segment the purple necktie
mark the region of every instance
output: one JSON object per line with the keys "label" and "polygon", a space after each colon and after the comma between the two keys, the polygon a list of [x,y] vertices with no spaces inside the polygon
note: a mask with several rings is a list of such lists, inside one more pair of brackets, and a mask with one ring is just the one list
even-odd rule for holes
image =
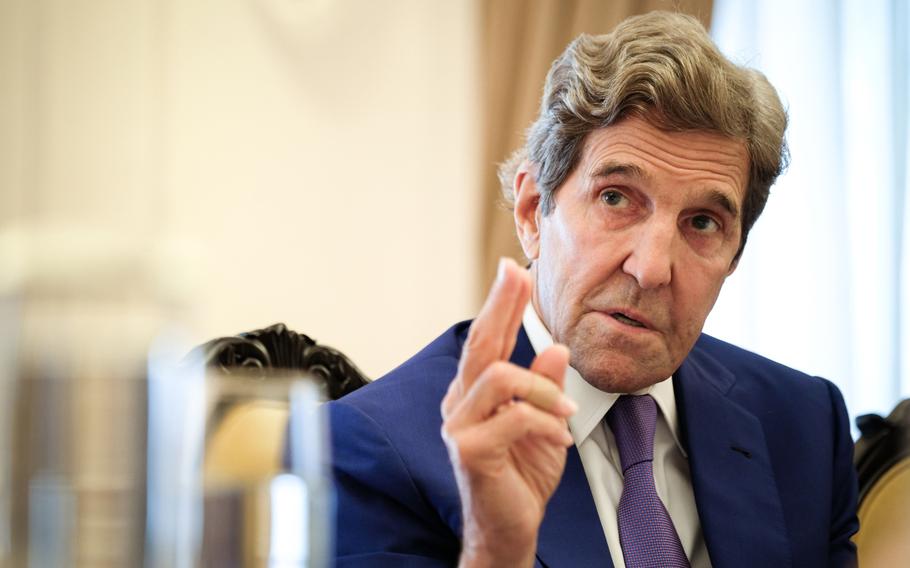
{"label": "purple necktie", "polygon": [[620,541],[626,568],[665,567],[690,567],[689,563],[668,513],[656,491],[652,467],[654,438],[657,412],[655,401],[650,395],[637,396],[622,395],[607,414],[607,421],[615,437],[623,472],[624,485],[617,512]]}

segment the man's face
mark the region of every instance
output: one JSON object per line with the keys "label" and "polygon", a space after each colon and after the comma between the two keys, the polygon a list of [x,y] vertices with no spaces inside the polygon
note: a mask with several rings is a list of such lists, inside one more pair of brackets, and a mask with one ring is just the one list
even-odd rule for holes
{"label": "man's face", "polygon": [[555,193],[555,207],[544,217],[538,208],[539,196],[531,174],[518,173],[515,218],[525,253],[534,261],[531,269],[534,286],[532,301],[555,340],[571,348],[571,363],[589,383],[608,392],[632,392],[669,377],[691,350],[727,276],[732,272],[741,234],[740,220],[748,173],[748,156],[743,142],[707,132],[664,132],[640,118],[629,118],[588,135],[577,167]]}

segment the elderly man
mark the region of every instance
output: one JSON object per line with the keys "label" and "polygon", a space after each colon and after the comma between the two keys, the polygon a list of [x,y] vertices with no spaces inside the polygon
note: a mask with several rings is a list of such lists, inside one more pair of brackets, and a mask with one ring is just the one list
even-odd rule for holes
{"label": "elderly man", "polygon": [[526,147],[503,167],[502,177],[514,207],[516,231],[531,268],[504,260],[482,311],[472,323],[459,323],[389,375],[330,406],[338,497],[337,559],[338,565],[463,566],[840,566],[854,563],[856,482],[851,463],[852,445],[843,399],[834,386],[700,333],[726,277],[734,271],[746,240],[785,161],[785,114],[775,91],[761,74],[726,61],[695,19],[676,14],[654,13],[626,20],[609,35],[577,38],[555,62],[548,76],[539,117],[529,131]]}

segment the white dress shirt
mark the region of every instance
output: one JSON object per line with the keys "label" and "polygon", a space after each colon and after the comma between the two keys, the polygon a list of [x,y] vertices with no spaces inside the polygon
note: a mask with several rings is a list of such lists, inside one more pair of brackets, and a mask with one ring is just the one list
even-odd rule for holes
{"label": "white dress shirt", "polygon": [[[608,411],[620,395],[599,390],[585,381],[571,365],[566,372],[565,393],[578,404],[579,411],[568,419],[569,428],[577,447],[615,568],[625,568],[619,537],[617,521],[617,510],[623,487],[623,479],[618,451],[612,432],[604,419]],[[659,409],[655,433],[653,469],[657,493],[668,511],[692,568],[710,568],[710,563],[695,504],[687,456],[678,439],[678,419],[672,380],[669,378],[633,394],[650,394],[655,400]],[[529,301],[523,317],[524,328],[536,353],[540,353],[554,342]]]}

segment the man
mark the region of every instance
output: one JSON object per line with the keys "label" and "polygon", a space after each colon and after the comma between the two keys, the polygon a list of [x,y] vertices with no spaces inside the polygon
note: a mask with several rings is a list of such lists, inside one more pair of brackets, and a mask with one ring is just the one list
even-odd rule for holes
{"label": "man", "polygon": [[734,270],[749,232],[785,162],[785,114],[774,90],[760,73],[733,65],[720,54],[696,20],[678,14],[654,13],[627,20],[606,36],[578,38],[554,64],[547,79],[540,115],[529,132],[526,148],[503,167],[520,243],[531,262],[528,271],[504,260],[483,309],[473,323],[459,323],[389,375],[330,406],[338,497],[338,565],[463,566],[840,566],[854,563],[856,481],[851,464],[852,446],[843,399],[835,387],[700,333],[726,277]]}

